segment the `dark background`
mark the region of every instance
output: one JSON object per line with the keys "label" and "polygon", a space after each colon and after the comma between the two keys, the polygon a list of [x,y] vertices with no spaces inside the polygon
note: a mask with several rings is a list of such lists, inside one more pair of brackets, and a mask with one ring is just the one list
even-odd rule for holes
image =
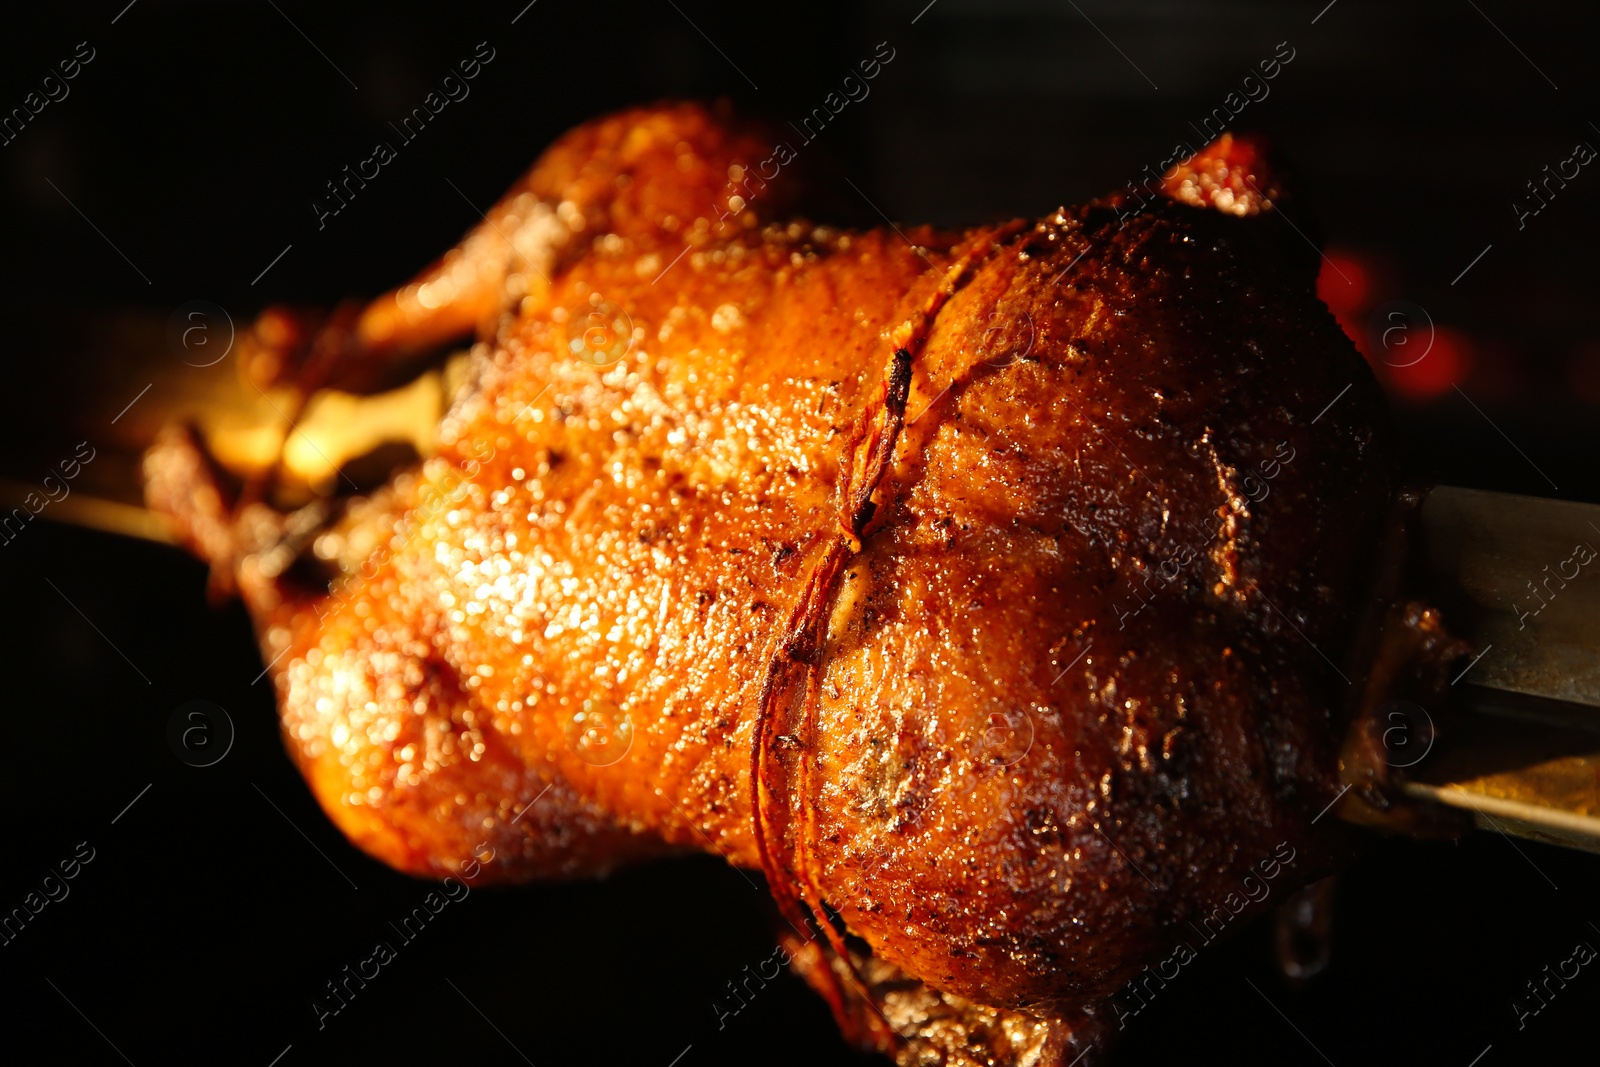
{"label": "dark background", "polygon": [[[1327,240],[1329,300],[1379,364],[1416,479],[1600,501],[1594,432],[1600,407],[1600,329],[1590,308],[1599,284],[1600,174],[1590,165],[1519,231],[1512,201],[1581,139],[1598,145],[1594,48],[1600,13],[1582,3],[1220,3],[937,0],[889,4],[586,3],[406,5],[113,1],[9,17],[0,52],[0,109],[11,109],[85,39],[97,57],[0,155],[5,311],[4,477],[36,482],[93,416],[108,457],[95,474],[129,486],[140,422],[103,423],[137,388],[104,323],[166,319],[183,302],[205,298],[244,322],[269,301],[329,302],[394,286],[446,247],[478,217],[445,179],[486,208],[556,134],[604,110],[665,97],[721,95],[780,120],[804,114],[885,39],[897,58],[821,138],[853,179],[891,217],[950,224],[1042,212],[1115,189],[1155,162],[1282,40],[1297,56],[1238,122],[1274,135],[1301,178],[1295,225]],[[5,701],[7,846],[0,874],[0,910],[9,910],[83,840],[97,851],[70,888],[0,951],[0,1056],[9,1062],[270,1064],[357,1062],[518,1062],[652,1064],[851,1062],[820,1002],[795,979],[779,980],[719,1031],[712,1001],[772,949],[764,896],[714,858],[660,864],[595,884],[478,892],[451,907],[320,1032],[307,1002],[427,891],[357,854],[322,816],[280,748],[272,699],[242,610],[207,608],[202,567],[169,549],[38,522],[0,550],[12,688]],[[1480,834],[1458,844],[1378,843],[1342,877],[1330,970],[1301,990],[1276,976],[1265,923],[1202,955],[1133,1025],[1116,1062],[1411,1064],[1529,1063],[1591,1055],[1600,976],[1590,967],[1519,1032],[1509,1002],[1582,939],[1600,946],[1600,859]],[[310,200],[484,39],[496,60],[321,233]],[[225,707],[239,733],[226,760],[202,770],[179,763],[165,741],[167,717],[193,697]],[[1365,326],[1373,309],[1399,299],[1427,309],[1436,346],[1417,367],[1392,371]]]}

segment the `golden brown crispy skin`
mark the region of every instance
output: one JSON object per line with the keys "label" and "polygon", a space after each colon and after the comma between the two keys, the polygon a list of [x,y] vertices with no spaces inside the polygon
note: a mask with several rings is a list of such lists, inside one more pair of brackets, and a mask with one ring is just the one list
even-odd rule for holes
{"label": "golden brown crispy skin", "polygon": [[[346,513],[316,543],[333,568],[331,592],[292,581],[277,543],[283,523],[256,507],[239,513],[235,565],[274,672],[288,747],[328,813],[362,849],[403,870],[440,877],[477,855],[485,878],[588,876],[666,848],[712,849],[744,868],[763,867],[752,797],[752,751],[768,761],[765,836],[778,892],[830,907],[873,957],[830,968],[822,941],[801,962],[867,1042],[896,1045],[858,1001],[867,990],[916,1054],[1053,1062],[1093,1036],[1095,1006],[1285,843],[1299,854],[1289,878],[1309,880],[1329,861],[1309,822],[1334,798],[1342,661],[1366,560],[1391,494],[1391,454],[1376,383],[1313,292],[1314,265],[1262,193],[1249,212],[1111,199],[1010,229],[842,231],[789,221],[784,174],[725,218],[731,166],[754,167],[771,148],[696,107],[633,111],[586,127],[555,147],[501,207],[455,256],[473,261],[443,307],[405,316],[405,289],[366,313],[396,335],[435,340],[503,305],[477,355],[476,378],[445,421],[441,453]],[[868,523],[851,529],[838,489],[892,409],[897,347],[911,377]],[[151,499],[211,530],[179,472],[184,445],[171,438],[149,457]],[[814,649],[785,643],[785,629],[825,559],[837,564]],[[1223,141],[1197,160],[1189,188],[1210,196],[1259,159],[1252,148]],[[758,736],[764,686],[794,661],[798,675]]]}

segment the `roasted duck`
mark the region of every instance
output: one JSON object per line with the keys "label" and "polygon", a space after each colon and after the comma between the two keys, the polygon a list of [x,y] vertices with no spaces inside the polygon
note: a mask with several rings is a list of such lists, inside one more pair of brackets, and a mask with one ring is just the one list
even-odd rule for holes
{"label": "roasted duck", "polygon": [[1072,1063],[1117,1025],[1110,998],[1191,929],[1248,911],[1328,871],[1343,848],[1325,811],[1336,798],[1353,633],[1394,489],[1391,439],[1375,379],[1313,292],[1318,253],[1276,213],[1288,193],[1257,143],[1225,136],[1155,182],[1041,219],[946,232],[925,228],[839,229],[802,220],[819,189],[752,124],[687,104],[632,111],[587,124],[556,143],[453,252],[400,290],[325,318],[271,310],[254,327],[247,370],[258,379],[360,389],[426,352],[475,335],[471,375],[442,424],[438,451],[376,492],[283,513],[218,481],[193,435],[174,428],[146,456],[147,496],[248,603],[276,686],[286,744],[327,813],[359,847],[403,872],[484,882],[589,877],[669,850],[710,850],[767,878],[781,914],[784,954],[827,997],[848,1034],[907,1063]]}

